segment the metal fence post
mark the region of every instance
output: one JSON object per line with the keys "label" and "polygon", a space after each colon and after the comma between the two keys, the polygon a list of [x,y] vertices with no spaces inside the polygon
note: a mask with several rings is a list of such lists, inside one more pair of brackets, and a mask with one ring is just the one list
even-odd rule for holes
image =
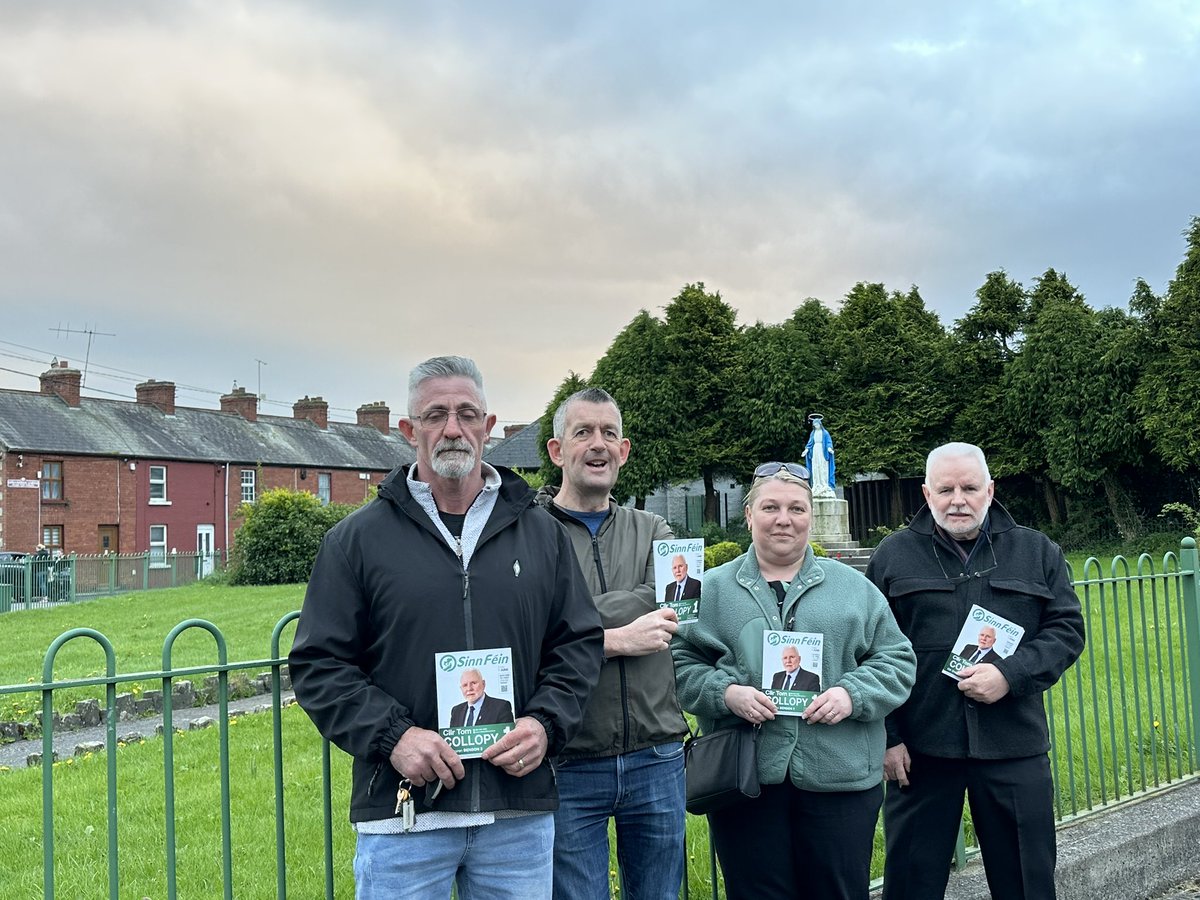
{"label": "metal fence post", "polygon": [[1189,699],[1191,710],[1191,750],[1189,758],[1194,760],[1196,752],[1200,749],[1200,596],[1198,596],[1197,581],[1200,563],[1196,540],[1186,536],[1181,542],[1180,560],[1181,564],[1180,583],[1185,619],[1186,652],[1188,668]]}

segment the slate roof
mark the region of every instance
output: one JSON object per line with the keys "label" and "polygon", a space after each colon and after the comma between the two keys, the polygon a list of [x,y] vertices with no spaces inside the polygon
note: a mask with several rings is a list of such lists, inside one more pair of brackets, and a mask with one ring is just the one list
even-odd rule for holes
{"label": "slate roof", "polygon": [[7,452],[35,452],[46,454],[113,456],[133,458],[380,470],[384,471],[415,460],[414,450],[398,431],[385,435],[372,426],[331,422],[324,431],[308,420],[261,415],[252,423],[235,414],[208,409],[177,407],[174,416],[165,415],[157,407],[126,401],[81,397],[79,408],[70,407],[56,395],[0,389],[0,446]]}
{"label": "slate roof", "polygon": [[484,454],[484,460],[493,465],[500,465],[515,469],[539,469],[542,461],[539,451],[539,442],[540,418],[511,436],[499,442]]}

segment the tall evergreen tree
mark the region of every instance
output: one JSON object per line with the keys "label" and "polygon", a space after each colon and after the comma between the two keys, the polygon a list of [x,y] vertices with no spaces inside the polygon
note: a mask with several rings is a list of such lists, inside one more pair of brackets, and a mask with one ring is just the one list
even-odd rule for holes
{"label": "tall evergreen tree", "polygon": [[829,416],[831,432],[836,436],[840,472],[880,472],[892,477],[892,522],[899,524],[901,516],[899,477],[921,473],[927,451],[944,439],[950,419],[948,385],[950,340],[936,315],[926,309],[917,288],[888,294],[882,284],[859,283],[847,294],[832,334],[837,366]]}
{"label": "tall evergreen tree", "polygon": [[670,395],[667,377],[668,364],[664,325],[643,309],[616,337],[593,371],[590,384],[605,390],[615,398],[622,412],[624,436],[630,440],[632,447],[628,461],[622,468],[614,491],[621,502],[632,495],[638,508],[644,508],[645,497],[670,480],[672,452],[670,434],[677,425],[678,410]]}
{"label": "tall evergreen tree", "polygon": [[671,438],[671,476],[675,481],[701,477],[705,491],[704,520],[710,522],[719,521],[719,502],[714,481],[721,476],[743,477],[751,465],[745,428],[737,419],[738,401],[744,391],[740,356],[742,344],[734,309],[722,300],[719,292],[708,292],[702,282],[686,285],[666,308],[665,332],[668,396],[678,410]]}
{"label": "tall evergreen tree", "polygon": [[1119,474],[1121,466],[1138,459],[1139,434],[1136,415],[1131,402],[1138,361],[1128,350],[1135,340],[1136,323],[1120,310],[1093,311],[1066,277],[1050,269],[1039,280],[1030,300],[1033,313],[1021,352],[1011,365],[1008,389],[1009,414],[1022,433],[1030,436],[1025,446],[1026,467],[1040,464],[1051,483],[1083,497],[1102,489],[1118,529],[1126,540],[1134,540],[1143,532],[1141,518]]}
{"label": "tall evergreen tree", "polygon": [[1013,433],[1012,423],[998,418],[996,412],[1003,407],[1005,373],[1019,346],[1019,339],[1027,320],[1028,299],[1022,286],[1001,270],[988,274],[983,285],[976,292],[976,303],[955,325],[953,333],[953,373],[956,408],[951,437],[984,447],[993,476],[1019,473],[1011,446],[1022,446],[1022,440]]}
{"label": "tall evergreen tree", "polygon": [[1142,301],[1138,311],[1143,311],[1148,339],[1148,354],[1136,392],[1136,405],[1151,443],[1163,460],[1174,469],[1181,471],[1200,467],[1200,215],[1193,218],[1185,235],[1187,240],[1186,254],[1160,303],[1155,303],[1150,289],[1135,294],[1135,301]]}
{"label": "tall evergreen tree", "polygon": [[790,318],[777,326],[758,323],[746,329],[743,336],[744,389],[737,405],[737,420],[747,435],[749,457],[756,461],[778,460],[800,461],[808,434],[807,415],[816,412],[826,413],[833,380],[833,351],[830,339],[834,317],[831,311],[815,299],[809,299]]}

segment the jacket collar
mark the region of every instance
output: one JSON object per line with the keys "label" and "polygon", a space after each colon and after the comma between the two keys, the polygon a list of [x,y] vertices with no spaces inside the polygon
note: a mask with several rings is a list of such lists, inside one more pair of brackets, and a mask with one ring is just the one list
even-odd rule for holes
{"label": "jacket collar", "polygon": [[[504,508],[516,515],[533,502],[535,494],[524,479],[508,468],[501,466],[493,466],[494,470],[499,477],[499,493],[496,503],[497,509]],[[380,499],[401,507],[416,503],[408,487],[407,480],[410,464],[402,464],[391,471],[380,485],[377,493]]]}
{"label": "jacket collar", "polygon": [[[535,502],[547,510],[557,519],[564,522],[570,522],[582,526],[580,522],[561,507],[554,503],[554,499],[561,490],[560,486],[554,485],[548,485],[543,487],[536,493]],[[600,530],[604,531],[610,526],[615,511],[618,505],[614,499],[609,496],[608,516],[602,524]]]}
{"label": "jacket collar", "polygon": [[[811,546],[806,546],[804,559],[798,572],[788,588],[789,595],[799,587],[801,591],[824,580],[824,572],[817,563]],[[744,554],[736,576],[739,583],[747,588],[760,581],[765,582],[752,546],[751,549]]]}

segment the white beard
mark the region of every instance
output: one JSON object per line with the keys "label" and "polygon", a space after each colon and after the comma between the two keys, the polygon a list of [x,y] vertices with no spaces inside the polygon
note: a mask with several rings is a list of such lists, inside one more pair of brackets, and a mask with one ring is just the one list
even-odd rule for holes
{"label": "white beard", "polygon": [[[473,449],[467,441],[444,439],[434,446],[431,462],[432,469],[439,477],[454,480],[460,480],[467,477],[475,468],[477,460]],[[452,449],[460,450],[464,453],[453,456],[443,456],[441,452]]]}

